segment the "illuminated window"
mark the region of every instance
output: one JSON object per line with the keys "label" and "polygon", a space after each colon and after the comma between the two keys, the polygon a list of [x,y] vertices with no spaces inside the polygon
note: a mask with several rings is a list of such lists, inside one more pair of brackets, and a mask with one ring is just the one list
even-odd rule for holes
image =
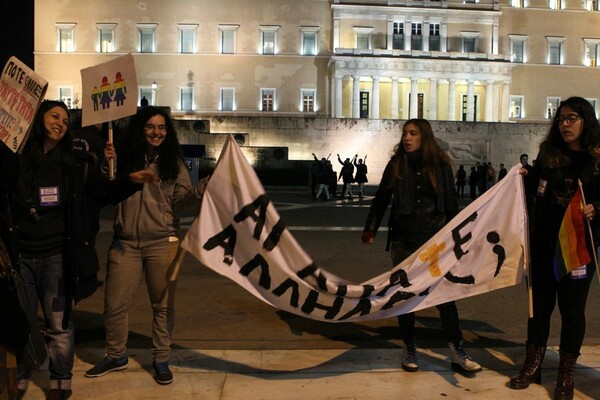
{"label": "illuminated window", "polygon": [[147,105],[155,105],[154,102],[154,98],[152,88],[147,86],[138,86],[139,95],[138,96],[138,106],[141,106],[144,100],[144,98],[147,103]]}
{"label": "illuminated window", "polygon": [[59,87],[59,100],[65,103],[69,109],[73,108],[73,91],[72,87]]}
{"label": "illuminated window", "polygon": [[302,105],[302,111],[305,112],[314,112],[315,110],[315,96],[316,90],[312,89],[302,89],[301,91]]}
{"label": "illuminated window", "polygon": [[261,111],[274,111],[274,109],[275,89],[261,89]]}
{"label": "illuminated window", "polygon": [[559,10],[562,8],[561,1],[562,0],[549,0],[549,8],[555,10]]}
{"label": "illuminated window", "polygon": [[356,35],[356,49],[371,49],[371,39],[373,28],[369,27],[353,27]]}
{"label": "illuminated window", "polygon": [[233,111],[235,102],[235,88],[220,88],[220,111]]}
{"label": "illuminated window", "polygon": [[510,51],[511,58],[511,62],[516,63],[525,63],[525,41],[527,38],[527,36],[521,35],[509,35],[511,48]]}
{"label": "illuminated window", "polygon": [[462,38],[462,52],[466,53],[477,52],[478,48],[478,38],[480,34],[479,32],[475,32],[462,31],[460,34]]}
{"label": "illuminated window", "polygon": [[393,22],[393,49],[397,49],[404,50],[404,23],[402,22]]}
{"label": "illuminated window", "polygon": [[193,110],[193,106],[194,90],[192,87],[182,87],[184,88],[180,88],[180,98],[181,110],[189,111]]}
{"label": "illuminated window", "polygon": [[594,67],[599,66],[599,58],[600,54],[599,50],[600,44],[600,39],[584,39],[584,46],[585,50],[584,59],[584,65]]}
{"label": "illuminated window", "polygon": [[524,111],[523,107],[524,103],[524,96],[510,96],[510,118],[517,119],[525,118],[524,117]]}
{"label": "illuminated window", "polygon": [[562,63],[563,43],[565,39],[564,37],[547,37],[547,46],[548,51],[547,56],[547,63],[553,65],[561,65]]}
{"label": "illuminated window", "polygon": [[560,103],[561,98],[559,97],[547,97],[547,106],[546,115],[547,119],[553,119],[555,115],[557,110]]}
{"label": "illuminated window", "polygon": [[422,24],[420,23],[412,23],[411,36],[411,49],[414,50],[422,50]]}
{"label": "illuminated window", "polygon": [[180,32],[180,53],[195,53],[196,39],[196,33],[198,25],[192,24],[179,24],[178,28]]}
{"label": "illuminated window", "polygon": [[317,55],[318,51],[317,46],[317,37],[318,27],[301,27],[301,40],[302,44],[301,55]]}
{"label": "illuminated window", "polygon": [[441,47],[440,32],[440,24],[436,23],[431,23],[429,27],[430,31],[429,42],[429,50],[432,51],[440,51]]}
{"label": "illuminated window", "polygon": [[58,38],[58,52],[75,52],[74,35],[74,31],[76,24],[72,24],[56,24],[57,28]]}
{"label": "illuminated window", "polygon": [[157,24],[138,24],[139,38],[139,51],[143,53],[151,53],[155,52],[155,33]]}
{"label": "illuminated window", "polygon": [[280,26],[260,26],[261,34],[261,48],[262,54],[268,55],[272,55],[277,53],[277,46],[276,48],[277,40],[277,32]]}
{"label": "illuminated window", "polygon": [[99,52],[106,53],[110,53],[115,51],[115,46],[114,42],[115,34],[115,30],[116,24],[97,24],[99,48]]}
{"label": "illuminated window", "polygon": [[220,35],[220,50],[221,54],[234,54],[236,51],[236,35],[239,25],[219,25]]}

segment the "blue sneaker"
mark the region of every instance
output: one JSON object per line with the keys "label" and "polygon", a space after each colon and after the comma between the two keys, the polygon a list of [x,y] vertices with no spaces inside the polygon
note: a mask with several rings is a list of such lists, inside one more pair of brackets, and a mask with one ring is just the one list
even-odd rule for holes
{"label": "blue sneaker", "polygon": [[118,359],[114,360],[107,357],[100,361],[97,365],[90,369],[85,373],[85,377],[91,378],[103,376],[111,372],[127,369],[128,365],[128,358],[126,355]]}
{"label": "blue sneaker", "polygon": [[155,380],[161,385],[165,385],[169,384],[173,382],[173,375],[169,368],[169,365],[167,361],[163,362],[159,362],[153,361],[154,376]]}

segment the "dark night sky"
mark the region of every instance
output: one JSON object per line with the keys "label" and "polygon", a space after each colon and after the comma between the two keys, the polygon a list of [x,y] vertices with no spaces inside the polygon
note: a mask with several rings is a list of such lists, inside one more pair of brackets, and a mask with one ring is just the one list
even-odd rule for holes
{"label": "dark night sky", "polygon": [[14,1],[2,0],[0,7],[0,15],[2,15],[4,21],[0,27],[0,68],[4,67],[6,63],[11,56],[15,56],[20,60],[33,69],[34,65],[33,53],[34,45],[34,0],[26,0]]}

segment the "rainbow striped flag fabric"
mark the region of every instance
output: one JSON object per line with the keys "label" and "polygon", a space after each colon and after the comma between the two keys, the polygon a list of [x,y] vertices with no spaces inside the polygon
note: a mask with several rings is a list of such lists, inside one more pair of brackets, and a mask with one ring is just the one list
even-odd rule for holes
{"label": "rainbow striped flag fabric", "polygon": [[584,201],[581,186],[579,186],[570,203],[565,213],[559,232],[554,261],[554,273],[558,282],[572,271],[588,264],[592,261],[589,250],[587,246],[585,222],[581,210],[584,205]]}

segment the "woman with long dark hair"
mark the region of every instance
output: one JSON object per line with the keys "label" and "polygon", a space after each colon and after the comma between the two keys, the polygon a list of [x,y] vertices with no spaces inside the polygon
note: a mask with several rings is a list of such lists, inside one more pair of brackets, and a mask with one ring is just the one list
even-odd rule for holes
{"label": "woman with long dark hair", "polygon": [[[594,108],[585,98],[571,97],[561,102],[545,140],[541,144],[535,165],[530,170],[522,169],[525,179],[529,216],[531,267],[531,281],[533,300],[533,317],[528,319],[525,361],[519,374],[511,378],[509,386],[514,389],[525,389],[532,383],[541,383],[541,366],[545,355],[552,314],[557,301],[561,318],[560,359],[554,399],[572,399],[574,388],[574,370],[585,335],[585,308],[589,289],[595,269],[595,262],[592,247],[598,247],[598,222],[595,218],[600,204],[600,126],[596,117]],[[592,224],[593,238],[586,238],[591,261],[563,276],[555,273],[555,250],[563,218],[573,196],[579,189],[580,181],[587,204],[582,210],[583,217]]]}
{"label": "woman with long dark hair", "polygon": [[[145,174],[111,182],[97,171],[87,153],[74,150],[69,124],[70,120],[69,111],[64,103],[57,101],[43,101],[36,115],[27,141],[20,156],[13,153],[1,144],[0,159],[3,168],[10,165],[10,171],[6,170],[2,182],[2,189],[8,193],[7,201],[3,201],[3,212],[12,226],[13,258],[25,283],[33,310],[36,315],[39,304],[44,315],[49,360],[50,388],[47,399],[61,399],[70,396],[74,351],[74,330],[71,318],[72,302],[80,300],[94,293],[98,285],[97,274],[98,266],[93,246],[89,247],[90,263],[82,263],[80,257],[83,247],[89,246],[89,220],[86,216],[85,197],[90,197],[101,203],[120,200],[139,188],[135,185],[129,185],[129,178],[141,182]],[[27,389],[32,367],[22,363],[19,367],[19,380],[18,387],[21,397]],[[115,157],[114,147],[109,143],[104,153],[107,158]]]}
{"label": "woman with long dark hair", "polygon": [[156,182],[144,184],[142,190],[118,204],[114,227],[114,238],[109,250],[106,279],[104,312],[106,335],[106,357],[85,373],[86,377],[96,377],[127,368],[128,362],[126,347],[128,336],[128,310],[141,279],[145,279],[153,313],[152,336],[152,349],[154,378],[160,384],[169,384],[174,380],[168,365],[174,321],[175,278],[171,266],[179,245],[177,229],[180,211],[198,209],[208,178],[199,180],[197,186],[192,186],[190,177],[183,161],[182,153],[172,121],[167,112],[155,107],[142,107],[133,118],[127,131],[123,145],[118,147],[120,153],[124,155],[119,159],[118,174],[134,171],[142,168],[152,172],[156,177]]}
{"label": "woman with long dark hair", "polygon": [[[362,235],[362,242],[368,244],[372,244],[390,200],[392,204],[389,222],[388,245],[393,263],[396,266],[418,249],[458,213],[458,200],[450,158],[438,145],[429,122],[423,119],[412,119],[405,122],[400,143],[394,148],[394,154],[385,169],[378,189],[373,200]],[[464,350],[463,341],[456,304],[452,301],[437,306],[446,338],[451,351],[451,364],[454,369],[463,372],[473,373],[482,370],[481,366],[470,358]],[[415,340],[415,313],[409,313],[398,316],[401,337],[404,343],[402,366],[406,371],[413,372],[418,371],[418,364]]]}

